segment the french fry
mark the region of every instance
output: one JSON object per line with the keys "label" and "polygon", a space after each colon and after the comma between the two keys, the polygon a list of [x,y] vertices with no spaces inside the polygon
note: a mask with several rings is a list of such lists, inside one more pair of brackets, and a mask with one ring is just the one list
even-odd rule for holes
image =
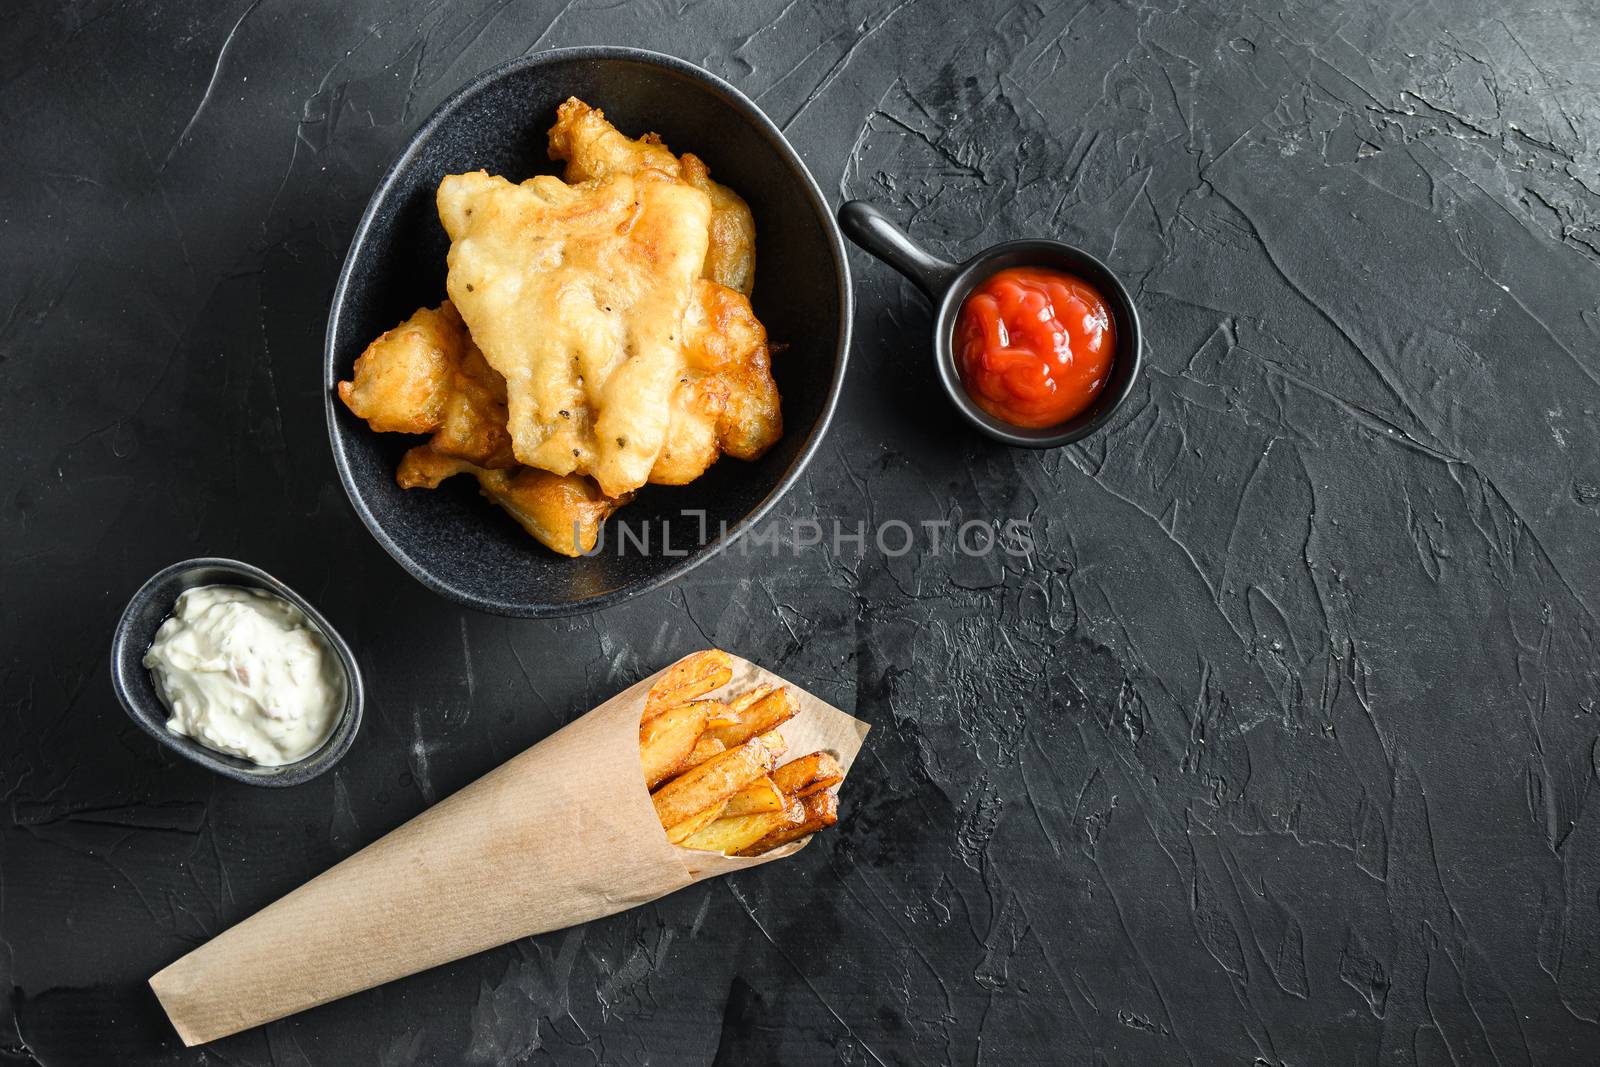
{"label": "french fry", "polygon": [[772,692],[775,687],[771,684],[764,683],[748,690],[727,702],[729,713],[736,720],[742,717],[745,712],[754,704]]}
{"label": "french fry", "polygon": [[672,827],[728,799],[752,782],[769,773],[787,748],[780,734],[763,734],[713,757],[662,785],[651,796],[659,821],[664,828]]}
{"label": "french fry", "polygon": [[815,752],[795,759],[777,768],[771,777],[781,791],[790,796],[803,797],[832,787],[843,781],[844,774],[836,759],[828,752]]}
{"label": "french fry", "polygon": [[731,798],[722,813],[723,817],[728,817],[767,812],[781,811],[785,806],[788,799],[775,783],[773,776],[765,776],[753,782]]}
{"label": "french fry", "polygon": [[772,762],[768,765],[765,773],[769,773],[777,765],[777,761],[783,758],[788,749],[788,741],[778,732],[765,732],[754,740],[760,740],[772,754]]}
{"label": "french fry", "polygon": [[785,823],[736,853],[742,856],[758,855],[837,823],[837,795],[831,792],[824,791],[811,794],[799,802],[804,807],[804,816],[799,822]]}
{"label": "french fry", "polygon": [[796,714],[799,709],[798,701],[788,688],[784,687],[770,692],[752,703],[739,713],[739,722],[734,725],[706,731],[730,748],[758,735],[768,733]]}
{"label": "french fry", "polygon": [[791,800],[777,812],[763,812],[739,816],[720,818],[679,842],[685,848],[735,855],[762,839],[788,826],[801,824],[805,818],[804,801]]}
{"label": "french fry", "polygon": [[[706,699],[687,702],[704,708],[707,716],[706,723],[707,729],[733,725],[739,721],[737,715],[730,710],[729,705],[719,700],[711,699]],[[664,715],[665,711],[659,711],[655,713]]]}
{"label": "french fry", "polygon": [[688,760],[704,730],[707,714],[702,705],[692,703],[676,706],[643,723],[640,729],[640,759],[647,787],[651,789],[687,767]]}
{"label": "french fry", "polygon": [[667,829],[667,835],[669,842],[677,844],[716,821],[725,809],[727,800],[720,804],[714,805]]}
{"label": "french fry", "polygon": [[640,758],[657,816],[669,841],[682,847],[739,856],[754,856],[837,823],[836,788],[843,778],[843,770],[831,752],[813,752],[778,766],[788,744],[777,728],[800,711],[798,698],[788,687],[762,683],[734,696],[718,699],[705,696],[731,680],[731,661],[725,652],[711,650],[688,657],[668,670],[647,694],[640,725]]}
{"label": "french fry", "polygon": [[728,653],[714,648],[694,654],[673,665],[649,690],[641,718],[648,721],[672,707],[687,703],[727,683],[732,677],[732,664]]}
{"label": "french fry", "polygon": [[706,725],[707,729],[716,729],[736,725],[740,720],[738,715],[725,703],[713,700],[700,702],[707,705],[707,716]]}
{"label": "french fry", "polygon": [[680,769],[679,773],[686,771],[725,751],[726,747],[722,742],[712,737],[701,735]]}

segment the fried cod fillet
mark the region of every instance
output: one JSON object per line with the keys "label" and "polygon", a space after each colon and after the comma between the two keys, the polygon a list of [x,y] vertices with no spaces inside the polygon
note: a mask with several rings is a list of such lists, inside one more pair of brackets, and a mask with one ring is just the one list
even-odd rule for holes
{"label": "fried cod fillet", "polygon": [[745,461],[757,459],[782,436],[781,399],[771,373],[770,351],[765,330],[745,296],[718,283],[702,280],[696,288],[696,299],[688,314],[686,355],[691,383],[696,374],[714,378],[727,397],[717,419],[716,435],[721,451]]}
{"label": "fried cod fillet", "polygon": [[558,120],[549,132],[549,154],[552,159],[566,162],[564,177],[568,183],[580,183],[615,174],[651,169],[667,173],[706,193],[712,204],[710,241],[702,276],[748,296],[753,290],[755,267],[755,227],[750,208],[738,194],[711,179],[708,167],[695,155],[675,156],[655,133],[632,140],[614,128],[601,111],[573,97],[558,107]]}
{"label": "fried cod fillet", "polygon": [[450,301],[435,309],[420,308],[408,320],[374,340],[356,361],[352,380],[338,383],[338,395],[348,408],[377,432],[431,433],[429,442],[406,453],[396,474],[401,488],[436,488],[444,478],[463,473],[474,474],[484,495],[502,507],[541,543],[568,557],[592,550],[602,522],[627,500],[606,498],[590,478],[522,469],[515,461],[507,428],[506,382],[484,359]]}
{"label": "fried cod fillet", "polygon": [[[681,340],[683,363],[668,402],[666,431],[645,480],[658,484],[684,485],[700,475],[723,452],[745,460],[756,459],[782,435],[781,403],[772,375],[766,336],[747,299],[754,272],[754,228],[749,209],[735,193],[712,181],[703,163],[694,156],[675,157],[653,134],[636,140],[625,137],[605,120],[603,113],[571,98],[559,108],[557,125],[550,131],[550,155],[566,161],[566,192],[550,178],[535,179],[520,188],[559,204],[588,191],[593,198],[617,179],[632,178],[650,187],[668,177],[702,192],[711,201],[711,225],[700,279],[686,308]],[[564,451],[520,451],[523,462],[557,472],[567,469],[573,444],[563,438],[583,435],[586,416],[571,404],[555,408],[559,418],[573,422],[570,435],[557,425],[552,432]],[[570,469],[599,471],[586,463],[582,443]],[[481,334],[473,310],[465,312],[476,336]],[[620,483],[601,475],[601,486],[609,491]],[[448,199],[458,201],[462,190],[452,189]],[[445,211],[446,193],[441,185],[441,212]],[[457,226],[468,224],[463,210]],[[607,440],[596,434],[601,449]],[[514,434],[518,415],[512,412]]]}
{"label": "fried cod fillet", "polygon": [[[754,221],[748,206],[734,191],[711,180],[706,164],[690,153],[677,158],[653,132],[632,140],[614,128],[600,110],[571,97],[558,108],[558,121],[548,134],[551,158],[566,161],[565,176],[568,183],[648,169],[672,174],[707,193],[712,203],[712,224],[703,276],[689,313],[687,360],[690,371],[674,396],[674,415],[669,441],[651,476],[651,482],[678,485],[693,479],[722,451],[746,461],[760,457],[782,434],[780,399],[772,376],[766,332],[748,304],[755,271]],[[714,418],[717,451],[709,446]]]}
{"label": "fried cod fillet", "polygon": [[748,303],[755,268],[754,225],[749,208],[737,194],[712,180],[704,162],[692,155],[675,156],[654,133],[630,140],[609,124],[603,113],[574,98],[562,105],[549,137],[550,156],[565,163],[565,180],[543,175],[517,185],[482,171],[446,177],[437,191],[438,212],[450,239],[446,301],[437,309],[424,308],[368,346],[337,393],[374,431],[430,434],[428,443],[406,452],[396,476],[404,488],[434,488],[445,478],[464,473],[540,542],[567,556],[591,551],[604,521],[643,483],[686,485],[725,453],[747,461],[761,456],[782,434],[781,410],[765,330]]}
{"label": "fried cod fillet", "polygon": [[574,185],[544,175],[516,185],[482,171],[444,177],[436,194],[440,218],[452,242],[448,257],[447,291],[489,364],[507,379],[509,428],[518,461],[557,474],[588,473],[608,496],[621,496],[645,484],[668,438],[672,394],[683,376],[685,316],[706,256],[711,205],[706,194],[659,171],[643,170]]}
{"label": "fried cod fillet", "polygon": [[573,558],[593,550],[603,522],[629,499],[605,496],[590,478],[575,475],[561,476],[533,468],[489,469],[436,451],[432,445],[421,445],[406,452],[397,471],[397,482],[404,488],[436,488],[445,479],[461,473],[475,476],[482,495],[502,508],[535,539],[556,552]]}
{"label": "fried cod fillet", "polygon": [[337,393],[352,413],[367,421],[373,431],[434,435],[430,444],[439,452],[494,469],[516,465],[506,427],[506,392],[504,379],[487,364],[453,306],[447,301],[436,309],[419,308],[407,321],[376,338],[356,360],[352,380],[338,383]]}

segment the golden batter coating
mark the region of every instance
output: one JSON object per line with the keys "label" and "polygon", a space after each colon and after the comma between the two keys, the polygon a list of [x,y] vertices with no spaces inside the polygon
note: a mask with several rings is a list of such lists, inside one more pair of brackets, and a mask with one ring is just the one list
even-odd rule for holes
{"label": "golden batter coating", "polygon": [[617,173],[633,173],[646,168],[663,171],[707,193],[712,205],[710,240],[702,276],[749,296],[753,289],[755,266],[755,227],[750,208],[738,194],[711,179],[708,167],[693,153],[676,157],[654,132],[635,139],[628,138],[609,123],[600,109],[592,108],[576,98],[570,98],[558,108],[558,121],[549,132],[550,158],[566,162],[564,179],[573,184]]}
{"label": "golden batter coating", "polygon": [[578,556],[594,549],[602,523],[629,498],[605,497],[591,479],[579,476],[560,476],[532,468],[486,469],[461,459],[440,454],[427,444],[407,451],[397,471],[397,482],[404,488],[436,488],[444,479],[463,473],[475,476],[483,496],[502,508],[539,542],[565,556]]}
{"label": "golden batter coating", "polygon": [[770,355],[765,328],[755,316],[747,297],[715,282],[701,280],[688,316],[686,358],[692,372],[715,378],[727,399],[717,416],[716,437],[722,451],[741,460],[755,460],[782,436],[781,398],[771,374]]}
{"label": "golden batter coating", "polygon": [[338,394],[349,409],[377,432],[431,433],[434,450],[488,467],[501,468],[516,465],[506,424],[506,392],[504,379],[487,364],[450,301],[435,309],[419,308],[407,321],[376,338],[356,360],[352,381],[338,383]]}
{"label": "golden batter coating", "polygon": [[432,433],[428,444],[411,449],[403,458],[396,476],[401,488],[435,488],[443,479],[462,472],[475,475],[485,496],[498,503],[546,547],[569,556],[593,549],[601,523],[626,500],[605,497],[591,479],[575,475],[564,477],[518,467],[506,428],[506,391],[504,379],[488,365],[448,300],[438,309],[419,308],[407,321],[380,336],[358,357],[352,381],[338,383],[338,393],[349,408],[378,432]]}
{"label": "golden batter coating", "polygon": [[583,473],[593,476],[607,495],[620,496],[645,484],[667,438],[672,393],[682,375],[684,318],[706,254],[711,203],[704,193],[656,171],[644,170],[571,186],[545,175],[517,185],[482,171],[445,177],[436,195],[440,217],[451,240],[446,288],[487,360],[507,381],[510,434],[518,461],[556,474]]}
{"label": "golden batter coating", "polygon": [[407,321],[377,337],[356,360],[352,381],[338,383],[337,393],[349,409],[377,432],[432,433],[443,419],[446,403],[454,388],[453,380],[467,337],[454,310],[447,303],[439,309],[420,309]]}

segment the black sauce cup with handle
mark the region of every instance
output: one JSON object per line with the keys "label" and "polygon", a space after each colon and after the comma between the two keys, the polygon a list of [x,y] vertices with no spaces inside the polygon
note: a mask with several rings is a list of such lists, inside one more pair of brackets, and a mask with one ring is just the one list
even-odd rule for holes
{"label": "black sauce cup with handle", "polygon": [[[946,261],[923,248],[878,209],[862,200],[844,202],[837,214],[841,229],[850,240],[903,275],[925,294],[935,307],[933,346],[936,370],[947,395],[968,423],[991,438],[1017,447],[1052,448],[1078,441],[1104,426],[1128,395],[1140,370],[1142,343],[1139,320],[1133,301],[1115,274],[1095,256],[1064,242],[1042,239],[1019,240],[994,245],[959,264]],[[1014,266],[1056,269],[1081,279],[1102,294],[1111,313],[1116,347],[1108,380],[1084,410],[1060,424],[1042,428],[1019,427],[1002,421],[977,406],[962,381],[953,337],[963,303],[972,291],[997,272]]]}

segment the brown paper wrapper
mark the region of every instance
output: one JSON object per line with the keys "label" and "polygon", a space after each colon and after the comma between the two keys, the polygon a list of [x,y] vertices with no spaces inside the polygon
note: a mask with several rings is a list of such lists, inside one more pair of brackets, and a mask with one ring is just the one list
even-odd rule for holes
{"label": "brown paper wrapper", "polygon": [[[643,782],[638,753],[638,724],[644,701],[658,671],[153,976],[149,982],[186,1046],[203,1043],[530,935],[568,927],[647,903],[700,880],[793,855],[809,838],[757,857],[739,858],[682,849],[667,842]],[[735,656],[731,693],[765,682],[791,686],[802,710],[779,730],[788,742],[788,758],[823,749],[835,754],[847,775],[869,727],[784,679]]]}

